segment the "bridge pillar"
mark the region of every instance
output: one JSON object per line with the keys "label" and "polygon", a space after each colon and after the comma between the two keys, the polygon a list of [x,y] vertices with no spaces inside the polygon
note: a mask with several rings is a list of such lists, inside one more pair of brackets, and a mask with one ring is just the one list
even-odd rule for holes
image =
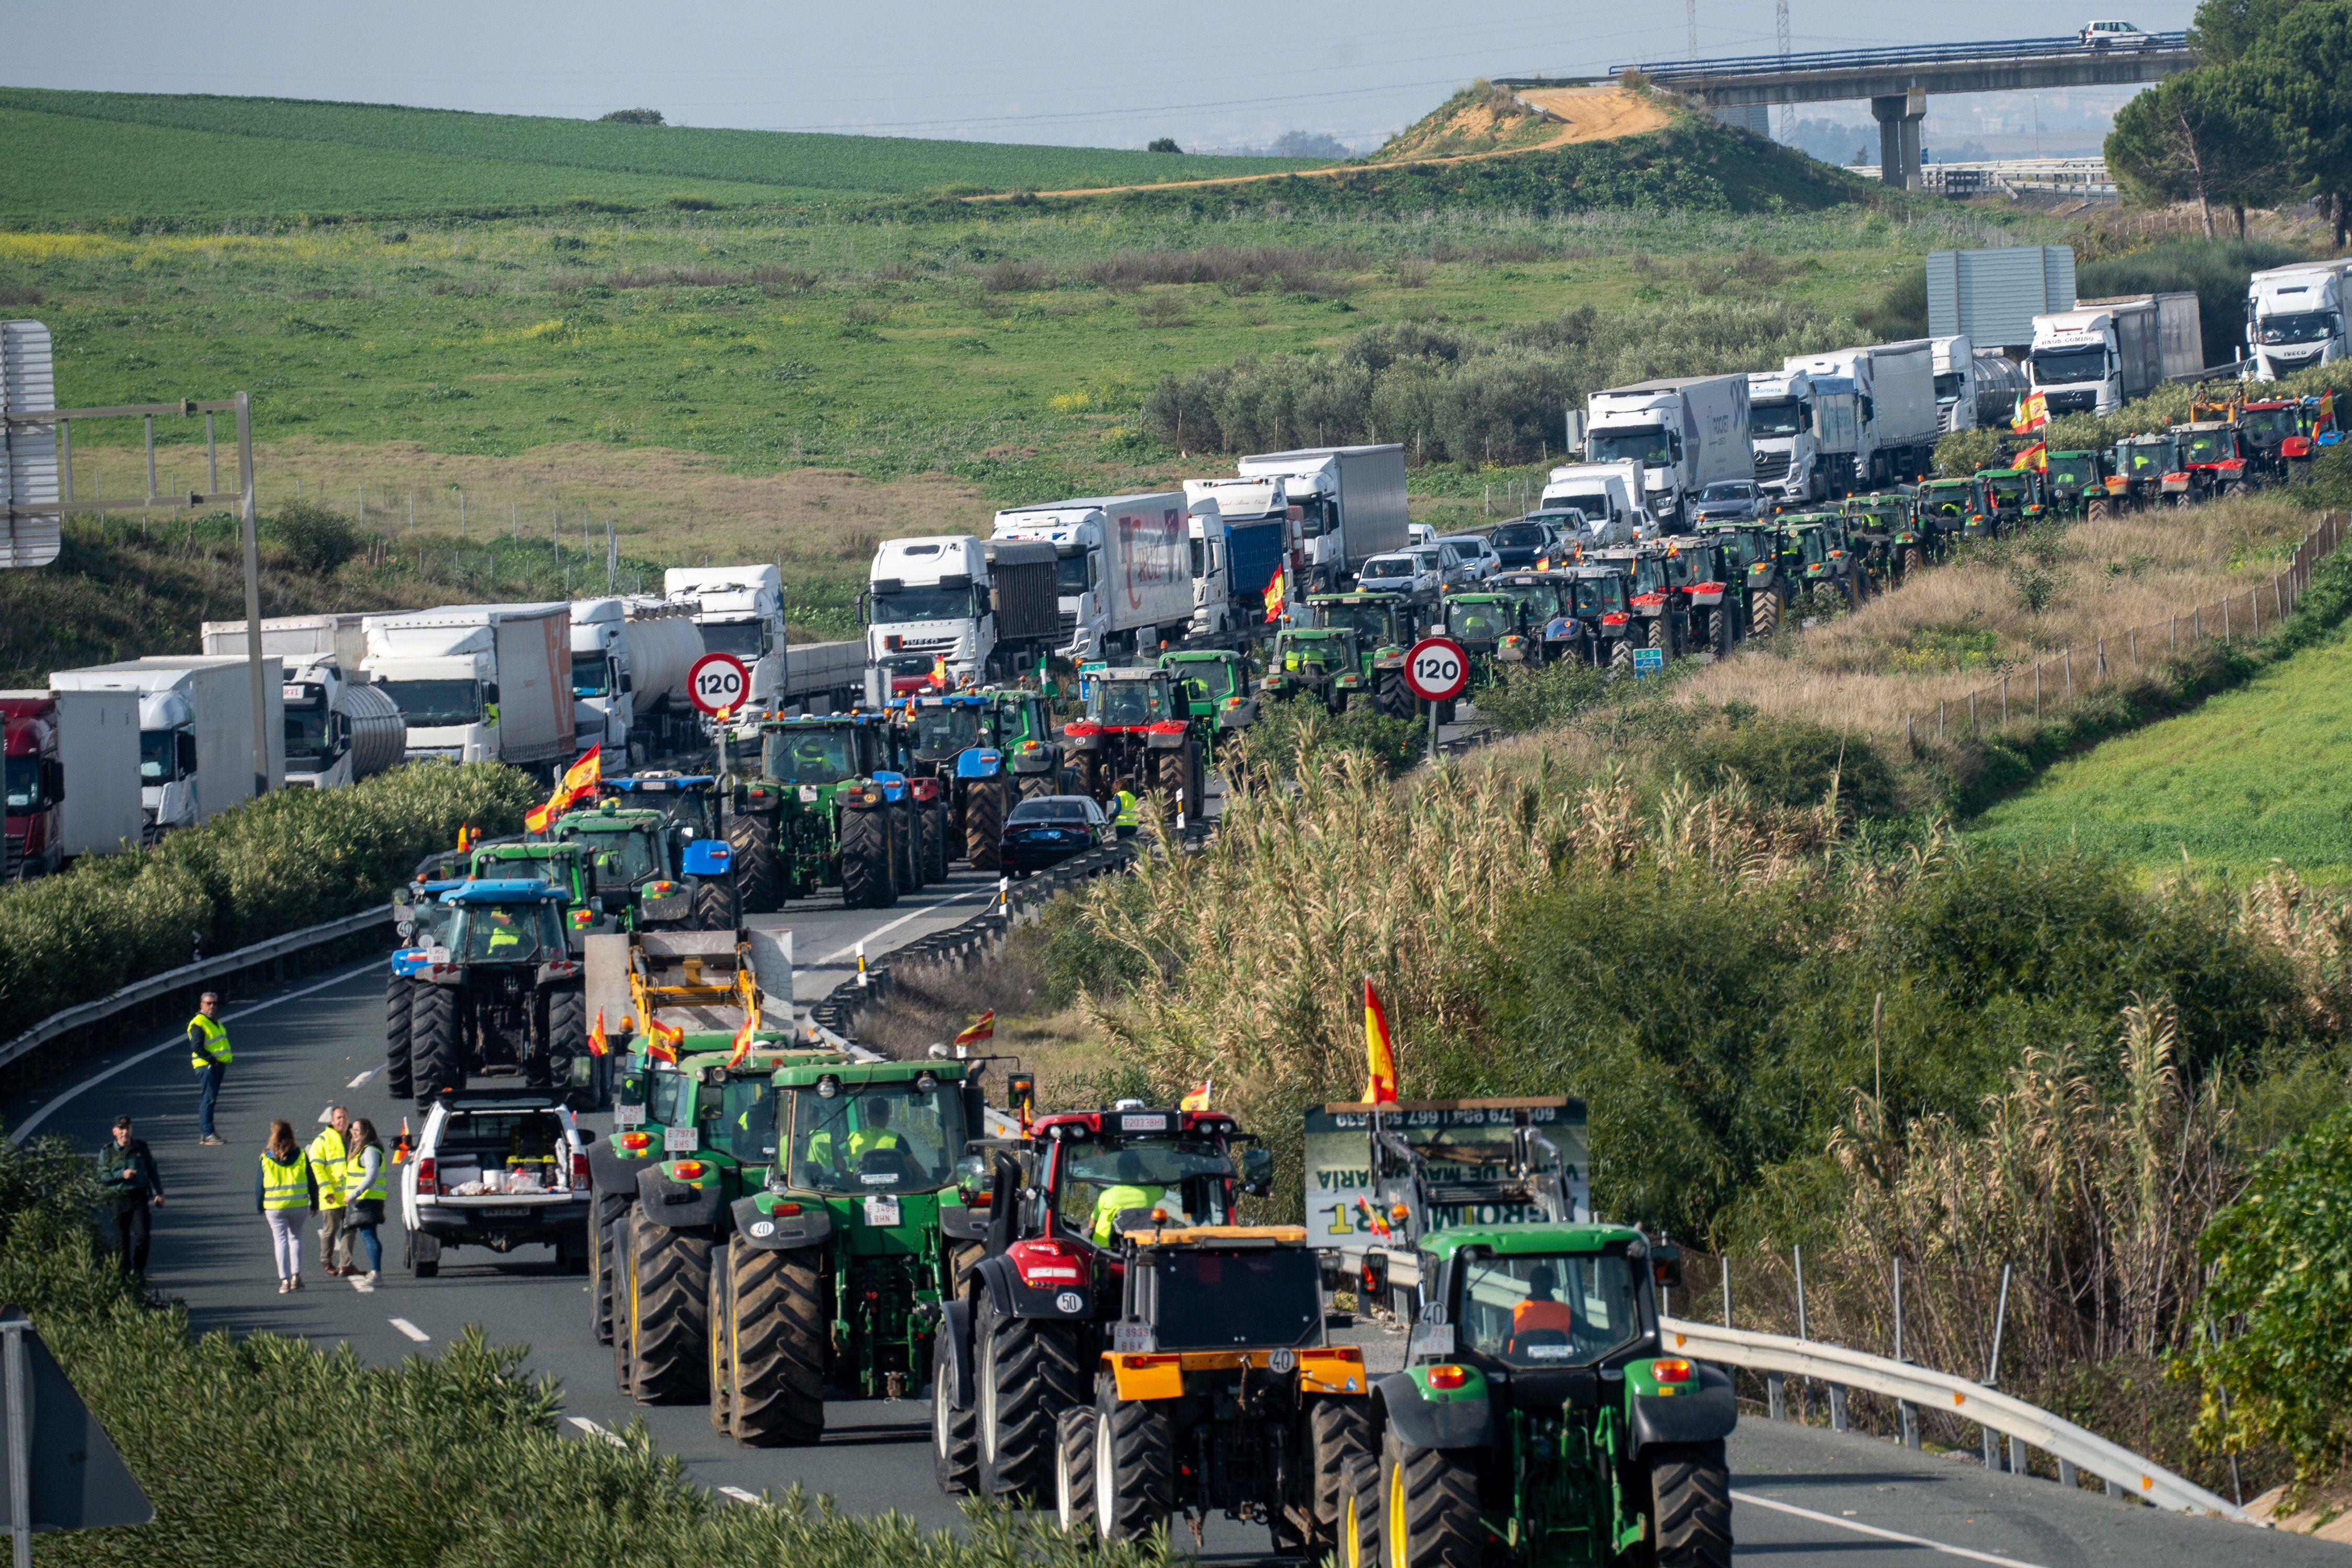
{"label": "bridge pillar", "polygon": [[1872,115],[1879,122],[1883,181],[1910,190],[1918,190],[1922,187],[1921,157],[1921,126],[1924,116],[1926,93],[1915,88],[1907,93],[1872,98]]}

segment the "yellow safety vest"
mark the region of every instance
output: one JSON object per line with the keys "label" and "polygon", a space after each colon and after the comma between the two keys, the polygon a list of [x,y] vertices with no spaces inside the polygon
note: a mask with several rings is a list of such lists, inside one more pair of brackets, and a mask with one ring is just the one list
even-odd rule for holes
{"label": "yellow safety vest", "polygon": [[875,1150],[896,1150],[899,1145],[898,1136],[895,1131],[861,1128],[850,1134],[847,1142],[848,1155],[853,1162],[860,1161],[868,1152]]}
{"label": "yellow safety vest", "polygon": [[1108,1246],[1110,1240],[1113,1223],[1119,1213],[1127,1209],[1153,1207],[1165,1194],[1164,1186],[1115,1185],[1104,1189],[1098,1196],[1092,1226],[1092,1238],[1097,1246]]}
{"label": "yellow safety vest", "polygon": [[1122,790],[1118,793],[1116,799],[1117,809],[1114,826],[1130,827],[1139,826],[1139,799],[1132,792]]}
{"label": "yellow safety vest", "polygon": [[[205,1047],[221,1065],[226,1065],[233,1058],[230,1042],[225,1025],[198,1012],[192,1019],[187,1028],[204,1035]],[[200,1070],[213,1064],[201,1053],[192,1049],[191,1056],[192,1068]]]}
{"label": "yellow safety vest", "polygon": [[311,1173],[307,1156],[299,1152],[291,1164],[280,1164],[265,1151],[260,1156],[263,1190],[262,1203],[265,1211],[281,1211],[305,1206],[309,1200]]}
{"label": "yellow safety vest", "polygon": [[[360,1188],[344,1193],[345,1204],[365,1201],[381,1204],[386,1200],[387,1193],[383,1162],[379,1149],[379,1157],[374,1176]],[[364,1175],[364,1166],[360,1157],[362,1151],[351,1151],[345,1161],[345,1181],[362,1180]]]}
{"label": "yellow safety vest", "polygon": [[315,1137],[305,1152],[319,1184],[320,1206],[324,1210],[342,1207],[344,1200],[342,1193],[346,1149],[341,1136],[330,1125]]}

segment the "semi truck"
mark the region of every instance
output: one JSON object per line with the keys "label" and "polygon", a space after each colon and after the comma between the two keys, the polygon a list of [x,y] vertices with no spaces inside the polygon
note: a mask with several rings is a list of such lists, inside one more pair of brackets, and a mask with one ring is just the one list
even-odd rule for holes
{"label": "semi truck", "polygon": [[1588,404],[1584,457],[1591,462],[1638,461],[1643,469],[1644,508],[1663,530],[1677,532],[1687,531],[1695,497],[1710,483],[1754,477],[1754,459],[1749,433],[1748,383],[1745,374],[1655,379],[1593,393]]}
{"label": "semi truck", "polygon": [[1932,339],[1938,429],[1943,433],[2003,425],[2009,422],[2029,382],[2024,365],[1997,351],[1974,348],[1965,335]]}
{"label": "semi truck", "polygon": [[792,645],[785,662],[782,686],[773,696],[773,706],[778,709],[796,708],[804,712],[839,711],[853,706],[864,693],[868,665],[866,645],[860,640]]}
{"label": "semi truck", "polygon": [[1023,541],[1050,543],[1055,552],[1059,627],[1055,652],[1078,663],[1153,650],[1162,639],[1181,639],[1194,610],[1185,493],[1169,491],[1067,500],[998,511],[992,526],[991,542]]}
{"label": "semi truck", "polygon": [[571,689],[575,706],[575,750],[601,744],[605,757],[638,765],[689,749],[699,742],[702,729],[687,687],[689,669],[705,651],[703,633],[684,604],[648,597],[606,597],[574,601],[570,607]]}
{"label": "semi truck", "polygon": [[1190,636],[1199,641],[1227,636],[1265,623],[1264,596],[1278,571],[1284,569],[1297,542],[1303,507],[1294,516],[1283,478],[1228,478],[1184,480],[1193,584]]}
{"label": "semi truck", "polygon": [[139,695],[131,691],[57,691],[37,689],[0,691],[0,722],[5,722],[7,859],[13,877],[56,874],[68,860],[86,853],[107,853],[142,841],[142,825],[139,783]]}
{"label": "semi truck", "polygon": [[2204,368],[2197,295],[2183,291],[2079,301],[2075,310],[2036,316],[2030,360],[2031,389],[2043,396],[2052,417],[2072,413],[2109,414],[2170,378],[2191,375]]}
{"label": "semi truck", "polygon": [[1932,343],[1926,339],[1906,342],[1846,348],[1822,354],[1789,356],[1783,370],[1806,372],[1820,416],[1815,432],[1828,493],[1841,494],[1916,479],[1928,470],[1939,429]]}
{"label": "semi truck", "polygon": [[1025,669],[1058,645],[1061,631],[1058,593],[1059,555],[1052,542],[1030,540],[982,541],[970,535],[951,534],[882,541],[877,548],[864,600],[868,664],[883,678],[885,698],[890,674],[898,667],[943,662],[950,679],[992,681]]}
{"label": "semi truck", "polygon": [[[1754,478],[1759,487],[1778,501],[1811,504],[1828,495],[1829,484],[1822,457],[1821,426],[1825,413],[1818,405],[1812,380],[1801,368],[1748,374],[1749,432],[1753,450]],[[1851,423],[1851,394],[1832,406],[1832,413]]]}
{"label": "semi truck", "polygon": [[1596,532],[1606,535],[1608,542],[1626,542],[1636,537],[1651,537],[1656,531],[1654,521],[1647,510],[1643,467],[1639,461],[1631,458],[1613,462],[1584,462],[1552,468],[1540,498],[1539,510],[1572,509],[1580,512]]}
{"label": "semi truck", "polygon": [[2352,290],[2352,258],[2260,270],[2250,277],[2245,315],[2247,346],[2244,368],[2247,378],[2265,382],[2352,355],[2352,341],[2346,329],[2346,295]]}
{"label": "semi truck", "polygon": [[[256,791],[254,722],[249,663],[243,657],[171,656],[50,673],[49,687],[59,693],[98,691],[135,694],[139,703],[140,742],[137,765],[143,831],[149,841],[168,830],[199,825],[253,797]],[[263,788],[281,788],[285,781],[282,659],[266,655],[263,724],[268,741]]]}
{"label": "semi truck", "polygon": [[570,605],[556,603],[456,605],[366,617],[364,670],[401,709],[405,723],[405,760],[496,761],[544,773],[570,763],[575,753],[575,727],[569,647]]}
{"label": "semi truck", "polygon": [[777,706],[783,697],[789,671],[781,568],[772,564],[667,569],[664,577],[664,596],[684,606],[700,630],[703,651],[730,653],[744,661],[751,675],[750,696],[752,705],[762,710]]}
{"label": "semi truck", "polygon": [[1408,541],[1404,455],[1400,444],[1299,449],[1244,457],[1236,467],[1242,479],[1282,479],[1287,508],[1297,508],[1296,541],[1285,576],[1288,598],[1295,600],[1309,593],[1335,593],[1349,584],[1369,558],[1407,547]]}
{"label": "semi truck", "polygon": [[[264,653],[282,658],[286,782],[289,787],[340,788],[400,763],[404,747],[405,723],[392,699],[364,679],[364,615],[350,613],[271,618],[262,623]],[[203,622],[200,635],[205,654],[241,657],[246,647],[246,622]]]}

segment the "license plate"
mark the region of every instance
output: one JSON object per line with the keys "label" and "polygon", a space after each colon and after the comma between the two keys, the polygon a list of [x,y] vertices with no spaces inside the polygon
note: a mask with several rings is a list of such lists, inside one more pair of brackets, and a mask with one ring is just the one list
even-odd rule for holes
{"label": "license plate", "polygon": [[1152,1335],[1148,1325],[1137,1322],[1119,1322],[1114,1329],[1114,1352],[1123,1354],[1146,1353],[1152,1350]]}
{"label": "license plate", "polygon": [[1151,1114],[1140,1115],[1129,1113],[1120,1115],[1120,1131],[1165,1131],[1169,1130],[1169,1118],[1164,1114]]}
{"label": "license plate", "polygon": [[526,1217],[531,1211],[527,1205],[487,1207],[479,1211],[483,1218],[496,1219]]}
{"label": "license plate", "polygon": [[690,1126],[665,1128],[663,1146],[666,1152],[694,1152],[699,1148],[698,1129]]}
{"label": "license plate", "polygon": [[640,1105],[615,1105],[614,1111],[614,1121],[616,1128],[627,1128],[642,1125],[646,1119],[646,1108]]}
{"label": "license plate", "polygon": [[864,1215],[866,1225],[877,1226],[896,1226],[901,1223],[902,1201],[896,1196],[868,1196],[864,1201]]}
{"label": "license plate", "polygon": [[799,787],[798,797],[802,804],[814,804],[819,800],[820,792],[816,787],[804,785]]}

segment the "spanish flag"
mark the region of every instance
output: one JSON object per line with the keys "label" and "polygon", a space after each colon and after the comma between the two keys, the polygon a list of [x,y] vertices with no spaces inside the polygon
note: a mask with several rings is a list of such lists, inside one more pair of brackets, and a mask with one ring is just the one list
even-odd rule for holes
{"label": "spanish flag", "polygon": [[602,1058],[609,1054],[609,1043],[606,1032],[604,1008],[599,1007],[594,1023],[587,1037],[587,1047],[592,1058]]}
{"label": "spanish flag", "polygon": [[564,773],[551,802],[560,810],[567,807],[586,796],[593,796],[601,778],[601,742],[578,758]]}
{"label": "spanish flag", "polygon": [[2032,445],[2020,451],[2015,458],[2012,467],[2017,470],[2031,470],[2046,472],[2048,468],[2046,441],[2037,441]]}
{"label": "spanish flag", "polygon": [[754,1042],[753,1026],[748,1016],[732,1039],[730,1052],[725,1066],[731,1069],[739,1067],[750,1057]]}
{"label": "spanish flag", "polygon": [[555,814],[555,801],[551,798],[526,813],[525,823],[527,830],[533,835],[541,835],[545,833]]}
{"label": "spanish flag", "polygon": [[943,654],[935,655],[933,666],[929,677],[929,683],[936,689],[943,691],[948,689],[951,683],[948,665]]}
{"label": "spanish flag", "polygon": [[1391,1034],[1382,1005],[1368,976],[1364,982],[1364,1006],[1368,1059],[1368,1082],[1362,1098],[1366,1104],[1394,1104],[1399,1099],[1395,1059]]}
{"label": "spanish flag", "polygon": [[2012,421],[2012,432],[2018,434],[2027,434],[2044,427],[2049,422],[2046,395],[2036,392],[2030,395],[2019,397]]}
{"label": "spanish flag", "polygon": [[1210,1108],[1213,1079],[1204,1081],[1180,1101],[1180,1109],[1188,1111],[1207,1111]]}
{"label": "spanish flag", "polygon": [[647,1022],[648,1055],[651,1058],[675,1066],[679,1058],[678,1047],[683,1038],[683,1029],[663,1024],[656,1018],[649,1018]]}
{"label": "spanish flag", "polygon": [[985,1011],[954,1037],[954,1044],[959,1047],[967,1047],[985,1043],[992,1039],[995,1011],[992,1008]]}
{"label": "spanish flag", "polygon": [[1264,593],[1265,620],[1268,625],[1280,620],[1286,595],[1286,575],[1282,566],[1278,565]]}

